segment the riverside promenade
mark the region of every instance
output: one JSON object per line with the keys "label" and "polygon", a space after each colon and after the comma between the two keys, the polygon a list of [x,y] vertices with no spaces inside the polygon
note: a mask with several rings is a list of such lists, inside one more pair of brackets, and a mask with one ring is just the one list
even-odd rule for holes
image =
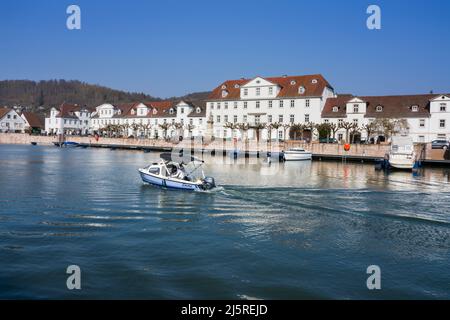
{"label": "riverside promenade", "polygon": [[[372,161],[383,158],[389,151],[390,146],[387,144],[367,145],[357,144],[352,144],[349,151],[344,151],[344,144],[302,143],[297,141],[275,142],[263,142],[249,141],[245,142],[241,141],[236,142],[219,140],[203,142],[199,140],[194,140],[186,139],[180,142],[175,142],[158,139],[114,138],[110,138],[100,137],[98,140],[91,136],[79,137],[81,136],[66,136],[66,141],[72,141],[80,144],[86,147],[94,147],[137,150],[152,151],[168,151],[175,149],[193,150],[193,152],[209,152],[217,154],[226,152],[230,153],[235,151],[248,154],[258,154],[263,157],[267,152],[278,153],[293,147],[300,147],[312,152],[314,159],[325,160],[341,160]],[[59,140],[57,136],[39,136],[15,133],[0,133],[0,144],[28,144],[35,143],[38,145],[52,145]],[[450,161],[444,159],[444,150],[436,149],[432,149],[431,144],[418,144],[415,146],[417,154],[426,162],[437,164],[450,165]]]}

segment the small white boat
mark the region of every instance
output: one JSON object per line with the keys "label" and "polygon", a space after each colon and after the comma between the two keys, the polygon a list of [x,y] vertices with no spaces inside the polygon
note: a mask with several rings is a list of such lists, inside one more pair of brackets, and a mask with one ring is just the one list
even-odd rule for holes
{"label": "small white boat", "polygon": [[145,168],[140,168],[139,172],[143,182],[158,186],[170,188],[190,190],[198,191],[205,190],[210,190],[216,187],[214,178],[210,177],[205,177],[204,173],[201,167],[205,161],[192,156],[176,157],[182,160],[181,162],[173,161],[171,153],[163,153],[160,155],[161,160]]}
{"label": "small white boat", "polygon": [[312,153],[302,148],[292,148],[284,152],[284,160],[287,161],[294,161],[311,160],[312,158]]}
{"label": "small white boat", "polygon": [[399,169],[406,169],[410,170],[413,169],[416,162],[416,154],[414,150],[414,147],[412,138],[407,136],[392,136],[391,148],[388,157],[389,165],[394,168]]}

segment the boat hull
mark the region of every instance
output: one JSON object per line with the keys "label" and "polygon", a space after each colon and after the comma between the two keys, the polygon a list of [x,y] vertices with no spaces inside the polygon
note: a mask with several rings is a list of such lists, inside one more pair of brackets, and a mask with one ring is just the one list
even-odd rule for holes
{"label": "boat hull", "polygon": [[158,177],[158,176],[147,173],[143,170],[139,170],[140,175],[143,182],[153,185],[163,187],[186,190],[197,191],[203,190],[202,183],[185,182],[181,181],[174,180],[167,178]]}
{"label": "boat hull", "polygon": [[285,151],[284,156],[285,161],[304,161],[311,160],[312,158],[312,154],[310,153],[300,153],[290,152],[286,152]]}
{"label": "boat hull", "polygon": [[412,170],[414,167],[414,161],[403,160],[391,160],[390,159],[389,164],[392,168],[406,170]]}

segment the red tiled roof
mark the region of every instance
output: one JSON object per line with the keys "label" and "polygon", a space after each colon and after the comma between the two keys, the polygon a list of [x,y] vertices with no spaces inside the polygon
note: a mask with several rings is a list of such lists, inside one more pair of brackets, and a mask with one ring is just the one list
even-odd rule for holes
{"label": "red tiled roof", "polygon": [[76,104],[74,104],[62,103],[60,107],[59,108],[59,112],[57,116],[55,117],[62,118],[77,118],[74,112],[79,111],[83,108],[82,107]]}
{"label": "red tiled roof", "polygon": [[[355,97],[351,95],[339,95],[338,97],[334,98],[328,98],[322,111],[322,117],[331,118],[341,118],[346,117],[346,103]],[[333,112],[333,107],[338,107],[338,111],[337,112]]]}
{"label": "red tiled roof", "polygon": [[43,129],[45,127],[44,122],[44,121],[41,117],[34,113],[30,112],[24,112],[22,113],[28,123],[30,127],[35,128],[39,128]]}
{"label": "red tiled roof", "polygon": [[[172,101],[158,101],[154,102],[145,102],[144,104],[148,106],[149,108],[148,117],[155,118],[163,118],[176,117],[176,107],[175,109],[174,106],[174,102]],[[174,108],[174,112],[173,115],[169,112],[171,108]],[[155,115],[154,112],[155,108],[157,112]]]}
{"label": "red tiled roof", "polygon": [[11,111],[12,109],[5,107],[1,108],[0,109],[0,119],[4,117],[7,113]]}
{"label": "red tiled roof", "polygon": [[[429,117],[429,101],[440,95],[432,94],[424,94],[422,95],[409,95],[387,96],[366,96],[356,97],[366,102],[367,106],[365,117],[374,118],[398,118],[407,117],[411,118],[416,117]],[[336,98],[328,98],[322,112],[322,118],[346,118],[346,103],[355,97],[351,95],[341,95]],[[418,112],[412,112],[412,106],[418,106]],[[382,106],[382,112],[377,112],[376,110],[377,106]],[[338,112],[333,112],[333,107],[335,106],[339,107]]]}
{"label": "red tiled roof", "polygon": [[[293,76],[273,77],[262,77],[263,79],[276,84],[281,87],[281,89],[277,97],[312,97],[321,96],[326,87],[332,88],[326,79],[321,74],[316,74],[314,75]],[[213,100],[235,100],[240,98],[240,87],[254,79],[241,79],[239,80],[228,80],[221,84],[213,90],[208,99]],[[225,85],[228,92],[227,96],[223,99],[222,94],[222,87]],[[299,92],[299,87],[304,87],[305,91],[302,95]],[[312,83],[315,78],[316,83]]]}

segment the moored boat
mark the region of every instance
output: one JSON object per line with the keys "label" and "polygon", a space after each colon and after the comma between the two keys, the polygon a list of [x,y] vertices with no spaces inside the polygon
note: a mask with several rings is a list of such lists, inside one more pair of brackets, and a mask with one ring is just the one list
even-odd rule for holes
{"label": "moored boat", "polygon": [[311,160],[312,158],[312,153],[302,148],[292,148],[284,152],[284,160],[287,161],[294,161]]}
{"label": "moored boat", "polygon": [[198,158],[190,156],[181,157],[181,162],[173,161],[171,153],[163,153],[160,155],[161,160],[146,167],[138,170],[143,182],[157,186],[178,189],[191,190],[195,191],[210,190],[216,187],[214,178],[210,177],[205,177],[204,173],[201,167],[203,165],[204,161]]}
{"label": "moored boat", "polygon": [[413,169],[416,162],[416,154],[414,150],[414,147],[412,138],[408,136],[392,136],[391,148],[388,157],[389,165],[394,168],[399,169],[404,169],[409,170]]}
{"label": "moored boat", "polygon": [[78,147],[79,145],[79,143],[75,142],[68,141],[64,142],[54,142],[54,145],[58,147]]}

